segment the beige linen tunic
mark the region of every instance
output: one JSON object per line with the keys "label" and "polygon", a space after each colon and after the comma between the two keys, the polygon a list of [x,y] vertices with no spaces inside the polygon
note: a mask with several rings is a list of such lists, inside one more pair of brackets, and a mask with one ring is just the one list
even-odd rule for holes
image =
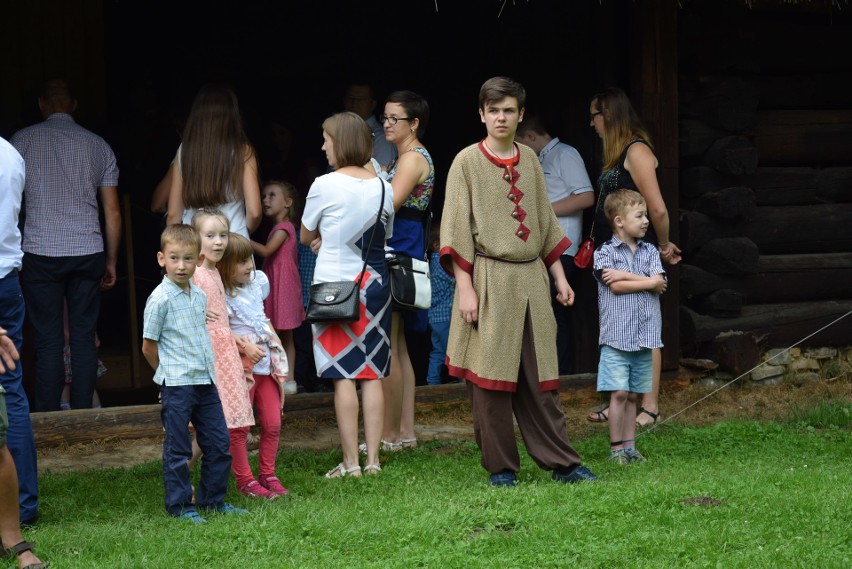
{"label": "beige linen tunic", "polygon": [[556,351],[556,326],[551,304],[548,268],[570,246],[548,200],[544,175],[535,153],[526,145],[515,145],[520,150],[515,166],[506,167],[490,157],[480,143],[469,146],[458,153],[448,173],[440,237],[442,266],[452,275],[452,260],[470,274],[479,300],[478,325],[467,324],[458,314],[459,291],[456,287],[447,351],[447,364],[452,376],[464,378],[485,389],[515,392],[517,387],[525,317],[530,319],[541,390],[558,389],[558,369]]}

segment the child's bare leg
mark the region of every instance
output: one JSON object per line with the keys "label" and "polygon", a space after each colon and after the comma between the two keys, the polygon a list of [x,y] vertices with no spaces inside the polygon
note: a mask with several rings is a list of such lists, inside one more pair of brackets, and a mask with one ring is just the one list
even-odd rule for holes
{"label": "child's bare leg", "polygon": [[636,423],[637,403],[638,398],[636,393],[632,392],[627,392],[627,399],[623,416],[621,440],[626,442],[635,440]]}
{"label": "child's bare leg", "polygon": [[624,440],[623,436],[625,428],[624,423],[626,419],[628,399],[628,392],[621,390],[611,391],[610,397],[609,418],[608,422],[610,438],[610,443],[622,443]]}

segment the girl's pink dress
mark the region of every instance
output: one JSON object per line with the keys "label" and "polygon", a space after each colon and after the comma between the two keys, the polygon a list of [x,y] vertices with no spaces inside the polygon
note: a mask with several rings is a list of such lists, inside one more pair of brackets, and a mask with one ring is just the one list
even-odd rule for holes
{"label": "girl's pink dress", "polygon": [[302,297],[301,281],[298,268],[298,257],[295,227],[290,221],[284,221],[272,227],[267,240],[277,231],[284,231],[288,232],[288,238],[277,251],[265,259],[262,269],[267,276],[270,284],[270,294],[265,298],[264,305],[265,311],[276,330],[291,330],[299,327],[304,320],[305,314]]}
{"label": "girl's pink dress", "polygon": [[204,291],[207,297],[207,310],[220,316],[214,321],[208,321],[208,328],[214,352],[216,376],[216,385],[222,404],[228,429],[250,426],[254,426],[255,422],[249,392],[253,381],[248,381],[243,369],[241,358],[230,328],[224,288],[218,269],[208,269],[200,265],[194,273],[193,282]]}

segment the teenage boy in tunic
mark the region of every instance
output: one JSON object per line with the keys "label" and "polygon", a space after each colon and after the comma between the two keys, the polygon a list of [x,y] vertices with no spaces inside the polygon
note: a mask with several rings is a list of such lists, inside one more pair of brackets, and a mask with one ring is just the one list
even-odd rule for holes
{"label": "teenage boy in tunic", "polygon": [[570,246],[549,202],[542,168],[533,149],[514,143],[515,132],[524,112],[525,88],[508,77],[493,77],[482,85],[479,96],[479,114],[488,136],[458,153],[448,174],[441,230],[441,259],[444,269],[457,278],[447,355],[449,374],[465,379],[472,405],[475,436],[491,486],[515,486],[520,465],[512,418],[514,414],[529,454],[539,467],[552,472],[553,480],[569,483],[595,480],[596,476],[586,468],[568,440],[565,419],[558,392],[559,384],[556,351],[556,326],[550,300],[548,270],[554,279],[558,301],[568,307],[575,298],[558,258]]}

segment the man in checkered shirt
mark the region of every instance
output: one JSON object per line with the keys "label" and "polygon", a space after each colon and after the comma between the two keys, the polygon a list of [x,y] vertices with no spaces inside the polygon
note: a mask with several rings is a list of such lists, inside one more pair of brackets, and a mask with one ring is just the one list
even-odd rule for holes
{"label": "man in checkered shirt", "polygon": [[[22,279],[26,310],[35,332],[36,370],[35,411],[58,411],[65,380],[63,349],[65,343],[63,318],[65,301],[68,307],[72,375],[71,408],[92,408],[98,365],[95,339],[100,307],[100,291],[112,289],[116,281],[116,263],[121,234],[121,218],[117,187],[119,173],[113,151],[102,138],[77,124],[72,116],[78,104],[67,83],[61,80],[50,80],[42,88],[38,102],[44,121],[16,132],[10,141],[24,159],[26,171],[24,194],[25,214]],[[104,214],[104,231],[99,220],[99,200]]]}

